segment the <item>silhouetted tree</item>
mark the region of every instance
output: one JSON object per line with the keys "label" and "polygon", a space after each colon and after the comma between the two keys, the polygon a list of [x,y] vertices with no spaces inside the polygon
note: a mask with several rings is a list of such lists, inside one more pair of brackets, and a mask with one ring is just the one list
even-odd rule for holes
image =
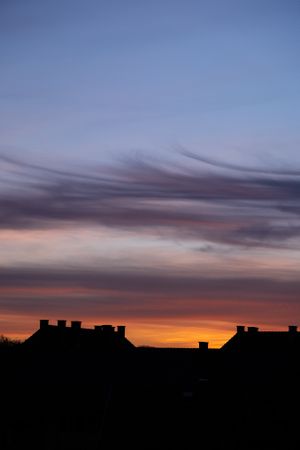
{"label": "silhouetted tree", "polygon": [[22,343],[21,342],[20,340],[11,339],[3,335],[0,335],[0,347],[2,348],[13,347]]}

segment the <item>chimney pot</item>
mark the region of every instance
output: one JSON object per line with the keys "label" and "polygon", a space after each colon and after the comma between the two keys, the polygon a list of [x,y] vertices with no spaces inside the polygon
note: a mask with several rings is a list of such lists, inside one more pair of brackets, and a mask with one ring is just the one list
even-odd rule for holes
{"label": "chimney pot", "polygon": [[113,334],[114,331],[114,327],[111,325],[102,325],[102,330],[105,335],[109,335]]}
{"label": "chimney pot", "polygon": [[199,343],[199,349],[202,350],[208,350],[208,343],[209,342],[201,341]]}
{"label": "chimney pot", "polygon": [[65,328],[66,326],[67,321],[65,320],[57,320],[57,326],[60,328]]}
{"label": "chimney pot", "polygon": [[125,338],[125,328],[127,328],[123,325],[119,325],[118,327],[117,325],[117,333],[121,338]]}
{"label": "chimney pot", "polygon": [[245,332],[245,326],[241,325],[239,325],[235,328],[237,329],[237,333],[241,333]]}
{"label": "chimney pot", "polygon": [[80,329],[81,327],[81,321],[71,321],[71,328],[76,329]]}
{"label": "chimney pot", "polygon": [[288,328],[290,333],[294,333],[297,332],[297,328],[299,328],[295,325],[289,325],[289,326]]}
{"label": "chimney pot", "polygon": [[42,319],[41,321],[40,319],[40,329],[44,329],[44,328],[48,327],[49,323],[49,320]]}
{"label": "chimney pot", "polygon": [[259,329],[258,327],[251,326],[249,327],[248,328],[248,332],[251,333],[257,333]]}

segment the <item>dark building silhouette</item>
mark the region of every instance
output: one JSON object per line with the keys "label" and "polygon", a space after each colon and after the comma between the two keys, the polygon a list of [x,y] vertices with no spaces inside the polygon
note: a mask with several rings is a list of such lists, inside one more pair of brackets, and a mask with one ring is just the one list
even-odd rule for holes
{"label": "dark building silhouette", "polygon": [[58,320],[56,325],[49,324],[49,320],[40,320],[40,328],[24,342],[24,346],[35,348],[54,350],[87,350],[85,351],[97,350],[101,351],[108,350],[124,350],[133,349],[134,345],[125,337],[125,326],[120,325],[115,328],[111,325],[96,325],[94,329],[82,328],[81,321],[72,321],[69,327],[66,320]]}
{"label": "dark building silhouette", "polygon": [[210,349],[208,343],[201,340],[196,348],[170,348],[136,347],[125,336],[125,326],[100,325],[91,329],[83,328],[80,321],[58,320],[54,326],[47,320],[41,320],[39,329],[21,345],[0,347],[1,372],[0,450],[17,450],[27,448],[34,450],[90,450],[127,448],[149,450],[170,450],[198,448],[202,450],[268,450],[300,448],[299,418],[294,406],[300,402],[300,334],[295,326],[291,326],[285,331],[261,331],[256,327],[238,326],[236,334],[220,349]]}
{"label": "dark building silhouette", "polygon": [[[24,347],[48,349],[53,350],[120,350],[137,349],[126,337],[125,332],[126,327],[122,325],[115,327],[111,325],[95,325],[94,329],[86,328],[82,328],[82,321],[71,321],[69,327],[66,320],[57,320],[57,324],[50,324],[48,320],[41,319],[40,322],[40,327],[34,334],[24,341]],[[246,354],[252,353],[258,355],[265,353],[281,353],[296,352],[300,350],[300,334],[296,325],[290,325],[286,331],[260,331],[258,327],[240,325],[236,327],[236,333],[219,350],[221,352],[235,352]],[[146,352],[150,349],[156,353],[169,351],[178,354],[187,352],[187,350],[195,352],[195,349],[173,348],[169,349],[153,347],[140,347],[140,352],[143,348]],[[205,341],[199,341],[199,349],[202,353],[209,352],[216,352],[217,350],[209,348],[209,343]]]}
{"label": "dark building silhouette", "polygon": [[271,352],[274,353],[283,353],[300,350],[300,334],[297,330],[297,325],[290,325],[287,331],[260,331],[258,327],[253,327],[237,326],[237,332],[232,338],[223,345],[222,350],[225,351],[235,351],[248,353],[250,352],[258,354]]}

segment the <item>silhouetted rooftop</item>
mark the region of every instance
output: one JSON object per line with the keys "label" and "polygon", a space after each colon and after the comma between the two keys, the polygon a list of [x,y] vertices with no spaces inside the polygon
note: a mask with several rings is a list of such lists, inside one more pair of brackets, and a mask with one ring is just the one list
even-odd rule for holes
{"label": "silhouetted rooftop", "polygon": [[236,334],[223,345],[222,350],[230,351],[251,352],[286,352],[300,349],[300,334],[297,330],[297,326],[291,324],[287,331],[261,331],[256,327],[250,327],[238,326]]}
{"label": "silhouetted rooftop", "polygon": [[56,325],[51,325],[48,320],[41,320],[39,329],[24,342],[25,346],[29,346],[33,348],[64,350],[108,350],[112,349],[117,350],[122,350],[134,348],[134,346],[125,336],[125,326],[119,326],[115,329],[112,325],[96,325],[94,329],[86,328],[81,328],[81,321],[72,321],[71,326],[67,326],[67,320],[58,320]]}

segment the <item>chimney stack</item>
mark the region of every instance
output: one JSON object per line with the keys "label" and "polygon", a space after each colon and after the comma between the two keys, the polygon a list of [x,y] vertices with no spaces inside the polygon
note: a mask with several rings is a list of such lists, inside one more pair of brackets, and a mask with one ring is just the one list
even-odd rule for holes
{"label": "chimney stack", "polygon": [[242,325],[238,325],[236,328],[238,334],[246,332],[245,331],[245,326]]}
{"label": "chimney stack", "polygon": [[48,327],[49,323],[49,320],[42,319],[41,321],[40,319],[40,329],[44,329]]}
{"label": "chimney stack", "polygon": [[60,328],[65,328],[66,326],[66,322],[68,321],[64,320],[57,320],[57,326]]}
{"label": "chimney stack", "polygon": [[109,336],[113,334],[114,332],[114,327],[111,325],[102,325],[102,330],[105,335],[105,336]]}
{"label": "chimney stack", "polygon": [[249,327],[248,328],[248,332],[251,333],[257,333],[259,329],[260,328],[256,327],[251,326]]}
{"label": "chimney stack", "polygon": [[297,332],[297,328],[299,328],[295,325],[290,325],[288,328],[289,332],[291,333],[295,333]]}
{"label": "chimney stack", "polygon": [[209,350],[208,349],[208,342],[202,341],[201,341],[199,343],[199,349],[203,351]]}
{"label": "chimney stack", "polygon": [[120,326],[117,326],[117,333],[120,338],[125,338],[125,329],[126,327],[122,325],[118,325]]}
{"label": "chimney stack", "polygon": [[71,321],[71,328],[73,329],[77,329],[77,330],[81,328],[81,321]]}

